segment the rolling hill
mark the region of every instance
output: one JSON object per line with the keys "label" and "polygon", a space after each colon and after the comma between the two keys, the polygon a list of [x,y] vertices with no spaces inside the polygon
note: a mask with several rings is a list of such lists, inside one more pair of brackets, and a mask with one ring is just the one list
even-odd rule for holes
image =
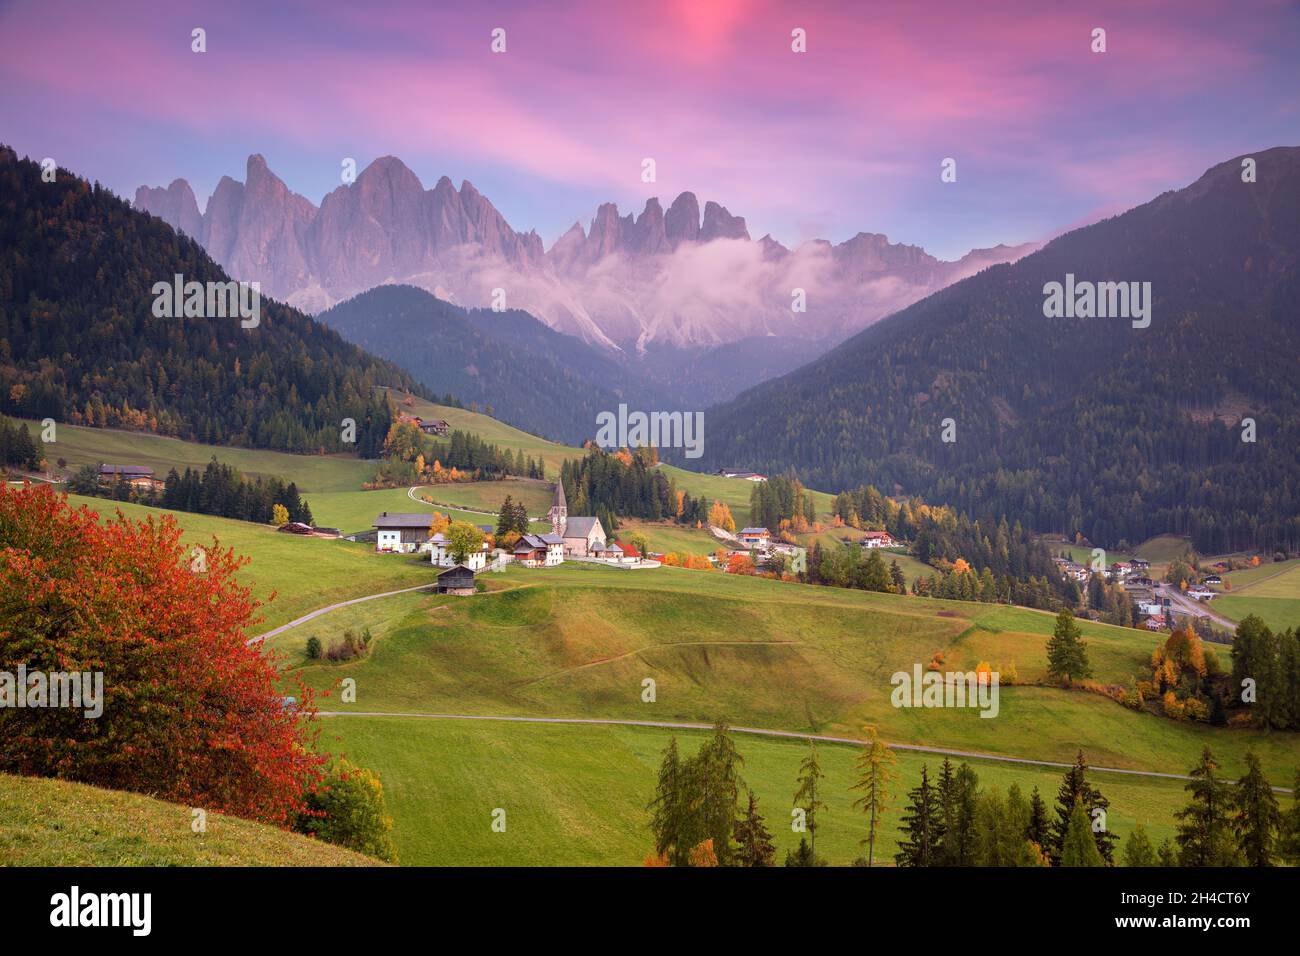
{"label": "rolling hill", "polygon": [[[1012,265],[996,265],[900,311],[800,369],[709,410],[704,466],[732,465],[775,473],[792,467],[811,485],[836,490],[871,482],[887,493],[919,494],[978,516],[1010,515],[1038,531],[1083,535],[1115,550],[1165,532],[1189,535],[1203,554],[1248,548],[1300,551],[1300,470],[1293,452],[1300,443],[1300,324],[1300,147],[1257,152],[1258,182],[1242,182],[1240,157],[1214,167],[1193,184],[1110,219],[1068,233]],[[1085,318],[1045,317],[1046,283],[1066,284],[1068,275],[1082,282],[1150,283],[1150,327],[1135,327],[1131,317]],[[1255,442],[1243,441],[1243,415],[1255,421]]]}

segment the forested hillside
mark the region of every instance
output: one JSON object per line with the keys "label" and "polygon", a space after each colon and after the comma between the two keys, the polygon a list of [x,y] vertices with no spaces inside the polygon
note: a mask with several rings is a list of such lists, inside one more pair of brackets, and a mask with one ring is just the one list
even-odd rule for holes
{"label": "forested hillside", "polygon": [[630,398],[624,384],[633,376],[612,358],[576,338],[558,333],[523,311],[466,310],[411,285],[386,285],[369,290],[320,314],[317,319],[357,345],[406,369],[416,380],[439,392],[451,391],[465,406],[472,402],[504,422],[543,437],[577,444],[595,435],[597,413],[616,410],[620,401],[650,401],[647,387],[637,383]]}
{"label": "forested hillside", "polygon": [[[39,165],[0,146],[0,411],[31,418],[150,431],[210,443],[304,451],[357,449],[366,458],[378,453],[390,422],[383,399],[374,397],[376,384],[419,389],[412,378],[394,366],[370,356],[297,311],[263,297],[258,327],[243,328],[238,318],[154,317],[152,285],[182,274],[184,281],[225,282],[229,278],[194,241],[179,235],[160,220],[138,212],[110,192],[59,169],[56,182],[43,182]],[[356,421],[356,445],[342,443],[343,419]]]}
{"label": "forested hillside", "polygon": [[[704,462],[690,467],[737,466],[773,473],[792,468],[813,487],[840,489],[871,482],[887,493],[919,494],[983,519],[1008,517],[1038,531],[1081,532],[1097,544],[1112,546],[1166,532],[1191,534],[1198,549],[1211,553],[1246,547],[1300,551],[1300,282],[1300,148],[1276,148],[1256,153],[1257,182],[1243,182],[1240,157],[1215,167],[1194,184],[1115,217],[1064,235],[1016,264],[995,266],[905,309],[788,376],[758,386],[709,412]],[[1135,328],[1129,318],[1046,318],[1044,283],[1065,281],[1068,272],[1081,281],[1151,282],[1153,303],[1149,328]],[[1243,417],[1255,420],[1255,441],[1243,441]]]}

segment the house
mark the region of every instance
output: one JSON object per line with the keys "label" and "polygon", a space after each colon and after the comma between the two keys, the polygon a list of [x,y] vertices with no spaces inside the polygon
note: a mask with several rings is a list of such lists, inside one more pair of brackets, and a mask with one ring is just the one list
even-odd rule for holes
{"label": "house", "polygon": [[1147,560],[1138,558],[1134,558],[1129,562],[1134,569],[1143,570],[1149,570],[1150,566],[1150,562]]}
{"label": "house", "polygon": [[741,530],[737,536],[741,543],[751,548],[765,549],[770,541],[770,531],[764,527],[746,527]]}
{"label": "house", "polygon": [[1201,601],[1210,600],[1217,596],[1215,591],[1200,585],[1189,587],[1186,593],[1188,597]]}
{"label": "house", "polygon": [[1155,631],[1162,630],[1166,625],[1166,618],[1162,615],[1155,615],[1148,618],[1144,625],[1148,630]]}
{"label": "house", "polygon": [[1163,612],[1163,605],[1156,601],[1144,601],[1138,603],[1138,610],[1141,615],[1150,616],[1160,616]]}
{"label": "house", "polygon": [[475,570],[464,565],[456,565],[439,573],[437,580],[437,593],[464,596],[474,595],[476,589],[475,582]]}
{"label": "house", "polygon": [[118,465],[101,463],[98,467],[98,479],[101,484],[111,484],[121,480],[137,490],[160,490],[165,487],[165,483],[155,478],[153,469],[145,466],[133,465]]}
{"label": "house", "polygon": [[885,547],[892,547],[895,542],[891,535],[885,531],[866,531],[861,543],[863,548],[871,549]]}
{"label": "house", "polygon": [[728,478],[735,478],[747,480],[754,482],[764,482],[768,479],[764,475],[750,471],[723,468],[719,470],[718,475]]}
{"label": "house", "polygon": [[564,540],[557,535],[548,533],[543,535],[523,534],[513,551],[513,559],[527,567],[553,567],[564,562]]}
{"label": "house", "polygon": [[439,436],[444,436],[448,434],[450,427],[449,423],[445,420],[429,420],[417,419],[416,422],[421,431],[427,434]]}
{"label": "house", "polygon": [[433,514],[423,512],[419,513],[396,513],[384,512],[374,520],[372,526],[377,529],[376,551],[388,553],[410,553],[427,548],[431,537],[430,528]]}
{"label": "house", "polygon": [[[440,532],[428,539],[427,543],[431,561],[434,565],[442,567],[454,567],[459,563],[454,560],[450,550],[450,542],[444,534]],[[466,555],[463,562],[458,562],[476,571],[486,568],[488,552],[488,546],[485,541],[479,549]]]}
{"label": "house", "polygon": [[621,562],[624,558],[624,549],[616,542],[605,543],[599,544],[592,549],[590,556],[608,561],[617,562]]}
{"label": "house", "polygon": [[1209,585],[1222,585],[1223,581],[1220,575],[1216,574],[1212,574],[1205,577],[1202,584]]}

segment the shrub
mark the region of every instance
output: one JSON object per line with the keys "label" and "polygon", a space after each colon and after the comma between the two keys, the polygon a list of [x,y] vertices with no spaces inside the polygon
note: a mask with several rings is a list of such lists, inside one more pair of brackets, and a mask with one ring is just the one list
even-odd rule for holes
{"label": "shrub", "polygon": [[312,660],[319,660],[322,655],[322,644],[319,638],[313,635],[309,637],[306,643],[306,653],[308,658]]}
{"label": "shrub", "polygon": [[350,660],[364,656],[367,649],[366,643],[351,629],[347,629],[339,640],[332,641],[326,655],[328,660],[336,662]]}
{"label": "shrub", "polygon": [[[181,544],[181,531],[170,514],[137,522],[121,517],[103,524],[89,508],[70,509],[65,497],[45,487],[0,490],[0,670],[86,671],[103,673],[102,715],[90,720],[74,708],[0,709],[0,771],[61,778],[109,788],[143,792],[174,802],[269,822],[287,823],[299,812],[304,791],[319,778],[322,759],[311,751],[312,692],[296,679],[281,676],[274,656],[245,644],[245,629],[254,623],[257,603],[235,575],[244,562],[212,542],[202,574],[192,571],[191,549]],[[297,697],[297,707],[282,706],[287,694]]]}
{"label": "shrub", "polygon": [[306,796],[306,807],[294,822],[294,830],[389,862],[397,862],[397,854],[391,839],[392,820],[387,811],[381,781],[374,772],[353,765],[343,758],[337,757],[330,762],[325,778]]}

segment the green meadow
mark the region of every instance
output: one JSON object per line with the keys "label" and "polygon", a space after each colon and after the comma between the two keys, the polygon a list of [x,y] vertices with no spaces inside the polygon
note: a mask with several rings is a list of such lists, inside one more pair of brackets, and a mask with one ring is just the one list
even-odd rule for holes
{"label": "green meadow", "polygon": [[[378,637],[367,659],[342,665],[306,662],[303,647],[311,631],[296,628],[273,641],[308,683],[326,692],[344,675],[357,681],[357,701],[327,710],[605,718],[706,722],[724,718],[736,725],[855,737],[870,723],[889,741],[1051,761],[1069,761],[1081,747],[1092,764],[1183,774],[1208,743],[1230,773],[1240,772],[1247,748],[1257,750],[1274,784],[1288,787],[1300,762],[1300,743],[1293,736],[1178,722],[1130,710],[1099,694],[1046,686],[1002,686],[997,717],[984,719],[975,708],[899,708],[891,705],[892,677],[943,653],[945,670],[970,670],[983,661],[1006,673],[1013,663],[1023,683],[1045,679],[1045,641],[1053,626],[1052,615],[1021,609],[858,592],[667,568],[636,572],[571,564],[547,570],[516,569],[486,576],[491,591],[466,598],[416,594],[357,606],[352,618],[312,622],[319,629],[370,626]],[[1085,623],[1082,627],[1099,681],[1123,685],[1146,667],[1158,638],[1143,631]],[[642,682],[655,680],[656,702],[641,703]]]}
{"label": "green meadow", "polygon": [[[207,445],[145,433],[58,424],[56,441],[47,445],[46,455],[52,466],[60,458],[67,460],[69,470],[74,471],[81,465],[106,463],[143,465],[154,469],[156,477],[162,479],[173,466],[181,473],[187,466],[202,470],[213,457],[237,468],[248,476],[276,477],[295,482],[301,492],[343,491],[359,489],[374,471],[374,464],[346,455],[300,455],[268,450]],[[27,421],[32,436],[40,436],[40,422]]]}
{"label": "green meadow", "polygon": [[254,596],[265,603],[261,611],[264,621],[251,629],[254,634],[286,622],[322,606],[360,596],[433,582],[434,574],[430,562],[412,556],[375,554],[373,545],[281,533],[269,526],[184,512],[168,512],[156,508],[73,495],[68,498],[73,507],[85,505],[105,520],[113,518],[118,510],[133,521],[171,513],[184,533],[182,540],[188,546],[208,546],[215,538],[219,544],[251,559],[240,572],[241,581],[252,586]]}
{"label": "green meadow", "polygon": [[[684,754],[693,753],[705,732],[617,726],[551,725],[390,717],[331,717],[323,720],[330,746],[356,762],[379,770],[395,825],[393,834],[402,864],[484,866],[641,865],[652,849],[646,805],[653,795],[657,768],[664,748],[675,734]],[[743,757],[742,780],[755,794],[781,861],[802,835],[791,830],[797,767],[809,749],[805,742],[736,734],[737,748]],[[817,747],[825,778],[819,796],[827,806],[817,816],[817,853],[832,864],[846,865],[865,853],[866,817],[852,806],[856,746],[822,743]],[[1123,840],[1139,821],[1156,844],[1173,834],[1173,813],[1186,802],[1182,783],[1095,772],[1091,778],[1111,803],[1106,825]],[[917,786],[923,763],[934,774],[943,760],[941,756],[896,751],[896,776],[875,852],[876,865],[892,865],[897,844],[899,817],[907,789]],[[1062,770],[972,760],[982,787],[1006,790],[1015,783],[1028,796],[1035,786],[1050,809],[1061,779]],[[491,830],[495,810],[505,810],[505,832]]]}

